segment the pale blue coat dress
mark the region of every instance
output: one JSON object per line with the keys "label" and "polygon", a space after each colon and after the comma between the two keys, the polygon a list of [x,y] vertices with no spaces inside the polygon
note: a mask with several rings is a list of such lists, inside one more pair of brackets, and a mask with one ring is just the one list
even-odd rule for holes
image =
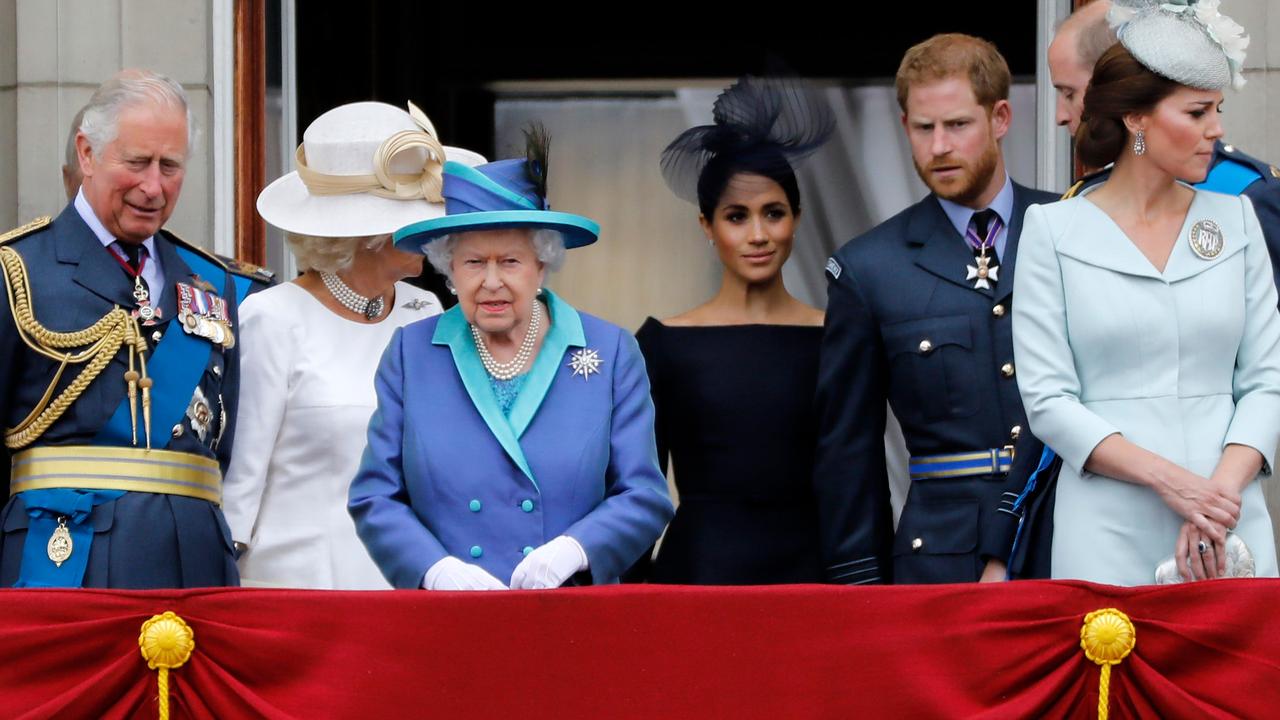
{"label": "pale blue coat dress", "polygon": [[[1172,555],[1182,520],[1149,488],[1082,470],[1091,452],[1108,435],[1119,432],[1130,441],[1202,476],[1210,477],[1227,443],[1255,447],[1264,458],[1264,474],[1271,472],[1280,435],[1280,318],[1270,259],[1256,216],[1248,198],[1197,191],[1164,272],[1160,273],[1118,227],[1087,195],[1028,209],[1017,259],[1013,336],[1019,387],[1032,431],[1065,460],[1058,483],[1052,557],[1052,576],[1121,585],[1152,584],[1156,565]],[[1258,576],[1278,575],[1273,530],[1258,480],[1244,490],[1241,518],[1236,530],[1255,556]],[[1220,227],[1225,245],[1215,258],[1201,259],[1188,241],[1194,223],[1210,219]]]}

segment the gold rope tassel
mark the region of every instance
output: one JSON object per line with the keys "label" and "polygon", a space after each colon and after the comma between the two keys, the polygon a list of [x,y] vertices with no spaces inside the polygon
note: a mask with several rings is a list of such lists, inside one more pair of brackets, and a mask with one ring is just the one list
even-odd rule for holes
{"label": "gold rope tassel", "polygon": [[187,623],[171,611],[167,611],[161,615],[156,615],[143,623],[138,642],[143,657],[147,662],[149,669],[158,670],[158,717],[162,720],[169,720],[169,670],[178,668],[189,659],[195,646],[194,632]]}
{"label": "gold rope tassel", "polygon": [[1098,715],[1099,720],[1106,720],[1109,716],[1109,695],[1111,667],[1120,663],[1133,649],[1136,643],[1136,629],[1127,615],[1117,609],[1105,608],[1086,614],[1080,633],[1080,644],[1087,658],[1101,667],[1100,672]]}
{"label": "gold rope tassel", "polygon": [[[6,448],[14,450],[21,449],[37,440],[70,406],[113,359],[122,347],[128,346],[132,357],[133,353],[146,353],[147,347],[136,320],[126,311],[117,306],[88,328],[74,332],[54,332],[36,321],[29,289],[30,283],[26,268],[19,254],[11,248],[0,247],[0,262],[6,281],[5,285],[8,303],[20,337],[30,349],[59,363],[59,367],[40,401],[27,417],[15,426],[4,430]],[[133,373],[134,381],[129,381],[131,409],[136,392],[134,382],[143,387],[144,421],[148,419],[150,379],[146,377],[145,360],[141,374]],[[70,364],[85,364],[73,381],[54,399],[53,392]],[[84,348],[76,352],[69,352],[75,348]],[[136,415],[134,422],[136,446]]]}

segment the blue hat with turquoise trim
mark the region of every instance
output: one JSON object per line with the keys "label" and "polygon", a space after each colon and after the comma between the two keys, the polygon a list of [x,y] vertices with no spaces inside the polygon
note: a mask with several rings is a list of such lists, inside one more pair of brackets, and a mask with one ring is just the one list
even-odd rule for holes
{"label": "blue hat with turquoise trim", "polygon": [[596,242],[600,229],[598,223],[582,216],[550,210],[534,174],[529,172],[530,159],[508,159],[471,167],[457,162],[445,162],[443,170],[443,194],[446,216],[409,224],[393,234],[396,245],[402,251],[421,252],[432,241],[446,235],[471,231],[511,228],[551,229],[562,233],[566,249],[580,247]]}

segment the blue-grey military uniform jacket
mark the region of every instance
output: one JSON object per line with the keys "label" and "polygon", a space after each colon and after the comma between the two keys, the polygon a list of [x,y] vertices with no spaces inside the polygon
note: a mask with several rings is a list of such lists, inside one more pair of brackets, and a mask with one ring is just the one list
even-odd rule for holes
{"label": "blue-grey military uniform jacket", "polygon": [[[94,507],[90,519],[94,534],[83,585],[87,587],[156,588],[237,585],[238,578],[229,531],[218,505],[190,497],[129,491],[119,498]],[[36,319],[52,331],[84,330],[115,307],[133,308],[132,281],[95,236],[71,204],[51,223],[6,245],[19,252],[28,270]],[[164,435],[156,447],[217,459],[225,472],[233,445],[239,373],[238,352],[199,338],[202,355],[193,356],[203,367],[198,384],[213,413],[202,439],[189,418],[152,432]],[[0,302],[0,419],[6,428],[14,427],[37,405],[59,364],[29,349],[19,336],[8,302]],[[86,390],[32,446],[91,445],[126,395],[127,352],[123,348]],[[228,300],[233,334],[238,332],[232,278],[212,256],[203,255],[223,277],[199,278],[175,248],[185,243],[163,230],[154,239],[166,280],[159,301],[163,319],[159,324],[142,328],[153,350],[170,333],[179,333],[175,282],[198,286],[213,284],[215,292]],[[29,517],[21,497],[9,498],[0,515],[0,586],[12,586],[19,576]],[[177,392],[191,400],[197,387],[162,388],[159,380],[152,393]],[[69,366],[56,391],[71,383],[82,366]],[[147,367],[154,378],[164,371],[151,356]],[[10,462],[7,453],[3,460],[7,488]]]}
{"label": "blue-grey military uniform jacket", "polygon": [[1013,210],[997,282],[993,289],[975,289],[965,270],[975,259],[933,194],[839,249],[828,263],[828,302],[816,400],[820,429],[814,476],[828,581],[847,583],[974,582],[988,557],[1001,557],[1013,539],[993,536],[991,519],[1008,480],[1004,474],[912,481],[895,539],[890,506],[883,442],[887,399],[901,424],[910,454],[920,456],[998,449],[1011,444],[1026,423],[1016,384],[1010,325],[1010,308],[1018,236],[1027,206],[1053,200],[1058,196],[1015,185]]}

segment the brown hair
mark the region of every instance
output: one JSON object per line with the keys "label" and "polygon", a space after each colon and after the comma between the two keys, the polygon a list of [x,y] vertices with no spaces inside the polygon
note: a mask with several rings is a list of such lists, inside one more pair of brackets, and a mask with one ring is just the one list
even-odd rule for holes
{"label": "brown hair", "polygon": [[1085,94],[1082,120],[1075,136],[1077,155],[1086,166],[1100,168],[1115,161],[1122,153],[1129,141],[1129,136],[1123,120],[1127,114],[1147,112],[1179,88],[1179,84],[1153,72],[1137,61],[1124,46],[1117,43],[1104,53],[1097,63]]}
{"label": "brown hair", "polygon": [[1007,62],[992,43],[977,37],[956,33],[937,34],[910,48],[903,57],[895,78],[897,98],[902,111],[906,112],[907,98],[911,86],[961,76],[967,77],[978,103],[990,112],[997,102],[1008,99],[1011,77]]}

